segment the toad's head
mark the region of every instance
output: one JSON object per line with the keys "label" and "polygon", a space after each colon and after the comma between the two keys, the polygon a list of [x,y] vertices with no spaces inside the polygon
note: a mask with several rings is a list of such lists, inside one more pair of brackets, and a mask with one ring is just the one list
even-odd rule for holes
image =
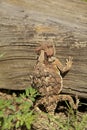
{"label": "toad's head", "polygon": [[41,50],[44,50],[45,55],[49,58],[55,55],[55,49],[53,44],[51,43],[44,43],[40,44],[40,46],[36,48],[36,52],[39,56],[41,52]]}

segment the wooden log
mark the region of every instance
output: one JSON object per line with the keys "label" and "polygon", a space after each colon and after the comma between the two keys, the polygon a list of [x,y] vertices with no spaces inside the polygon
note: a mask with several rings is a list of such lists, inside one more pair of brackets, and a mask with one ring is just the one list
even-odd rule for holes
{"label": "wooden log", "polygon": [[0,54],[4,55],[0,58],[0,88],[3,89],[21,90],[26,88],[30,86],[30,76],[33,70],[33,67],[36,61],[37,57],[34,50],[38,45],[39,43],[46,42],[52,42],[55,44],[56,50],[56,57],[57,57],[64,63],[65,63],[65,59],[69,56],[73,56],[73,64],[72,69],[64,78],[64,87],[62,92],[67,94],[76,95],[76,94],[80,97],[87,98],[87,3],[79,0],[71,0],[73,1],[66,0],[60,1],[62,0],[55,0],[50,2],[50,0],[35,1],[21,0],[17,1],[17,0],[10,1],[12,0],[6,0],[8,1],[2,0],[4,1],[0,1]]}

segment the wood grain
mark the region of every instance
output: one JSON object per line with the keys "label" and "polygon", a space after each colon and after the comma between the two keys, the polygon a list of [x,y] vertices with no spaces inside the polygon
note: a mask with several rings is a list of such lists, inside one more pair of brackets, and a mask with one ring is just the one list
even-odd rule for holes
{"label": "wood grain", "polygon": [[63,63],[64,64],[66,59],[69,56],[73,56],[73,65],[71,70],[64,78],[64,88],[62,92],[67,94],[76,95],[76,94],[80,97],[82,97],[87,98],[87,3],[79,0],[71,0],[73,1],[66,0],[60,1],[62,0],[56,0],[52,1],[48,0],[41,0],[43,1],[37,0],[38,1],[32,0],[33,1],[25,0],[18,0],[20,1],[15,0],[11,1],[12,0],[1,0],[0,3],[0,54],[4,54],[3,55],[0,59],[0,88],[7,89],[19,90],[24,89],[30,86],[30,76],[33,70],[33,67],[36,61],[37,57],[35,53],[35,48],[40,44],[38,43],[47,42],[52,42],[55,44],[56,50],[56,57],[58,57]]}

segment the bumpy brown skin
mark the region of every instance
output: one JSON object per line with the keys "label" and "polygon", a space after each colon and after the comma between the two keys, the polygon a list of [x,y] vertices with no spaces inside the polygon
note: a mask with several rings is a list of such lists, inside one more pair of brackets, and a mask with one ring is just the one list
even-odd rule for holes
{"label": "bumpy brown skin", "polygon": [[37,54],[39,54],[38,62],[37,63],[34,68],[34,71],[32,81],[32,86],[36,89],[38,90],[41,95],[40,101],[39,99],[36,104],[37,106],[41,104],[43,104],[46,109],[47,112],[55,113],[53,112],[55,111],[58,101],[65,100],[69,100],[69,101],[73,108],[75,108],[76,107],[74,103],[72,98],[68,95],[59,95],[59,94],[61,91],[63,86],[63,82],[62,77],[60,74],[60,70],[63,73],[70,70],[70,69],[72,65],[72,57],[69,57],[69,60],[67,60],[66,65],[64,68],[62,64],[56,57],[54,57],[55,50],[53,49],[55,49],[53,45],[51,43],[50,45],[46,44],[42,44],[41,46],[36,49]]}

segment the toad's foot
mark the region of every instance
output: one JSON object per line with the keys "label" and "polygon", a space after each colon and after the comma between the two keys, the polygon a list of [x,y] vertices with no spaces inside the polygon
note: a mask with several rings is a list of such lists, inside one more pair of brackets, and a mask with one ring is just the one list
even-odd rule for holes
{"label": "toad's foot", "polygon": [[70,69],[72,65],[73,61],[72,62],[73,59],[74,58],[69,56],[69,59],[66,59],[66,64],[68,69]]}

